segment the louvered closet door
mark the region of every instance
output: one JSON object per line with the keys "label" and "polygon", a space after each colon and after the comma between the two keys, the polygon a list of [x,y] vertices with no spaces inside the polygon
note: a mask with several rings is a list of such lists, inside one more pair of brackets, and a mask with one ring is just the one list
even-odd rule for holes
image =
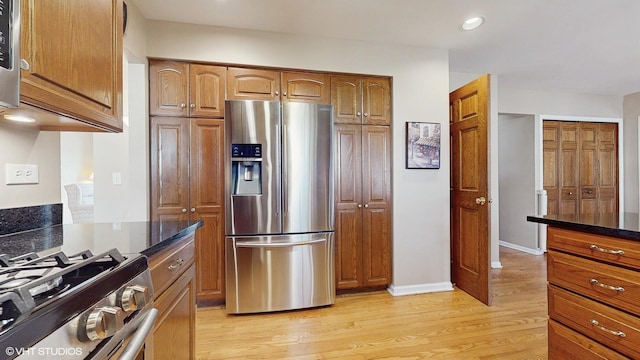
{"label": "louvered closet door", "polygon": [[594,213],[599,212],[618,212],[618,169],[617,124],[607,123],[552,121],[545,121],[543,127],[544,188],[548,193],[548,214],[555,214]]}

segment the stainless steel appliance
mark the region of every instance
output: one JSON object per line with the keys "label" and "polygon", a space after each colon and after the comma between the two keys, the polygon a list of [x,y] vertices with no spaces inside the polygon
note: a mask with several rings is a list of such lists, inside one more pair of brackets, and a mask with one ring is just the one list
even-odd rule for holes
{"label": "stainless steel appliance", "polygon": [[3,255],[0,258],[0,358],[35,359],[53,358],[60,359],[133,359],[141,353],[158,312],[153,307],[153,289],[146,256],[139,255],[125,258],[115,248],[102,254],[95,256],[88,251],[70,257],[61,252],[42,257],[32,254],[10,259]]}
{"label": "stainless steel appliance", "polygon": [[227,313],[251,313],[297,309],[334,304],[335,298],[334,259],[334,205],[332,155],[333,108],[329,105],[293,102],[245,101],[226,101],[225,134],[228,153],[226,160],[226,305]]}
{"label": "stainless steel appliance", "polygon": [[0,0],[0,107],[17,107],[19,103],[20,75],[20,0]]}

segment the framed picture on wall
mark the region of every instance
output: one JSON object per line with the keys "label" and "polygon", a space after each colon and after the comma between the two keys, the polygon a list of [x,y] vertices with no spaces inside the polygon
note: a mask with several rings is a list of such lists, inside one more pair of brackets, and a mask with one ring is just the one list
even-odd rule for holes
{"label": "framed picture on wall", "polygon": [[439,123],[417,122],[406,122],[406,169],[440,169],[441,126]]}

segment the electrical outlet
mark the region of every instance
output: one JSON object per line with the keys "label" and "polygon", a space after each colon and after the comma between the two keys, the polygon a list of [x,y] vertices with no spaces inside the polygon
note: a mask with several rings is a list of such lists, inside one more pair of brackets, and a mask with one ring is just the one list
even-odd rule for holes
{"label": "electrical outlet", "polygon": [[5,164],[6,180],[6,185],[25,184],[39,184],[39,169],[38,165],[20,164]]}

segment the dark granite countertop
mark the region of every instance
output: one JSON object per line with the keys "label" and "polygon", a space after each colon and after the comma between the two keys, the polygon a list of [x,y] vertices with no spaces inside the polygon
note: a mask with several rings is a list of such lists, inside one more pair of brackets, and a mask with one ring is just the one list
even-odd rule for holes
{"label": "dark granite countertop", "polygon": [[63,250],[68,256],[87,250],[97,254],[116,248],[123,254],[135,254],[140,253],[149,256],[159,251],[184,236],[194,232],[198,228],[202,226],[202,221],[151,221],[147,222],[132,222],[57,225],[49,227],[0,236],[0,254],[5,254],[10,257],[18,256],[32,252],[47,254]]}
{"label": "dark granite countertop", "polygon": [[561,215],[527,216],[527,221],[545,224],[550,226],[589,233],[609,236],[633,240],[640,240],[640,213],[590,213],[588,214]]}

